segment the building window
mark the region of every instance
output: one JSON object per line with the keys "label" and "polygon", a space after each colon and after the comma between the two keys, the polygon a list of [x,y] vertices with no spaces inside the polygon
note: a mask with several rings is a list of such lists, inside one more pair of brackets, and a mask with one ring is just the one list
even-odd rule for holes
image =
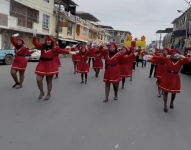
{"label": "building window", "polygon": [[87,30],[84,26],[83,31],[83,35],[86,35],[87,34]]}
{"label": "building window", "polygon": [[89,32],[89,38],[92,39],[93,37],[93,33],[91,32]]}
{"label": "building window", "polygon": [[73,23],[72,22],[68,22],[68,28],[67,35],[72,36]]}
{"label": "building window", "polygon": [[124,39],[122,37],[121,42],[122,43],[124,43]]}
{"label": "building window", "polygon": [[[55,31],[57,34],[57,25],[58,17],[56,17],[56,22]],[[63,28],[64,27],[59,27],[58,31],[60,32],[58,33],[61,33]],[[60,22],[63,22],[63,18],[60,17]]]}
{"label": "building window", "polygon": [[116,38],[115,40],[114,38],[112,42],[116,42]]}
{"label": "building window", "polygon": [[49,29],[49,23],[50,17],[47,15],[43,14],[43,28],[45,29]]}
{"label": "building window", "polygon": [[42,0],[45,2],[49,3],[49,0]]}

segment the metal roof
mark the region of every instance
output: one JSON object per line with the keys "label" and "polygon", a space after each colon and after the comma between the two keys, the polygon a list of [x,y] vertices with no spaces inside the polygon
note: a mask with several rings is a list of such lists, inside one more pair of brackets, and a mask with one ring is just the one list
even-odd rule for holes
{"label": "metal roof", "polygon": [[83,19],[83,20],[87,20],[95,22],[99,22],[99,20],[94,16],[89,13],[81,11],[77,11],[76,13],[76,17],[77,16]]}
{"label": "metal roof", "polygon": [[95,25],[98,27],[110,29],[113,29],[113,27],[111,26],[99,25]]}
{"label": "metal roof", "polygon": [[117,30],[113,29],[109,29],[105,31],[112,31],[123,32],[130,33],[128,34],[132,35],[131,32],[127,31]]}
{"label": "metal roof", "polygon": [[164,30],[159,30],[155,33],[169,33],[173,32],[173,28],[167,28]]}
{"label": "metal roof", "polygon": [[[61,0],[61,5],[67,6],[65,5],[71,5],[78,6],[74,1],[70,0]],[[54,0],[54,4],[59,4],[60,0]]]}

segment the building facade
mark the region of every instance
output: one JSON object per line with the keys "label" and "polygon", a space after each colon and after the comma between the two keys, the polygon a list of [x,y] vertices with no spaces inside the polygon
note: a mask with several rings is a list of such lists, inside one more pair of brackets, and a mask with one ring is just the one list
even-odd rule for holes
{"label": "building facade", "polygon": [[[9,0],[11,1],[6,1],[6,5],[0,5],[0,13],[4,13],[5,17],[3,18],[8,18],[7,22],[7,26],[5,29],[5,24],[3,28],[1,26],[1,42],[5,44],[1,44],[1,49],[12,49],[13,47],[10,43],[10,36],[16,33],[19,33],[21,38],[23,38],[26,43],[25,45],[29,47],[30,48],[34,47],[32,43],[33,30],[36,29],[37,31],[37,40],[40,42],[44,42],[44,36],[47,35],[52,35],[52,26],[51,22],[53,21],[53,15],[54,1],[42,0],[29,0],[25,1],[15,0]],[[6,12],[3,7],[4,7],[8,10]]]}

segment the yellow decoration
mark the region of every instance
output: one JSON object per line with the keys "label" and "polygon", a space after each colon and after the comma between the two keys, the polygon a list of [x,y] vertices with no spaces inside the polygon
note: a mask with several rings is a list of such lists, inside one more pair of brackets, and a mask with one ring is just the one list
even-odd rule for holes
{"label": "yellow decoration", "polygon": [[132,41],[132,36],[130,34],[128,37],[128,41]]}
{"label": "yellow decoration", "polygon": [[145,39],[145,36],[142,36],[141,39],[141,41],[145,41],[146,37]]}

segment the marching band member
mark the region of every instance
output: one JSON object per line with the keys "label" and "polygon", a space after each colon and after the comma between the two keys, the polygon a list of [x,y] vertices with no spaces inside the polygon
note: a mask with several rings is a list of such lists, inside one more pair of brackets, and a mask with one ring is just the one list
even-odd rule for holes
{"label": "marching band member", "polygon": [[[72,55],[72,59],[74,66],[74,74],[76,74],[77,70],[76,72],[78,61],[79,63],[80,59],[79,55]],[[73,45],[73,48],[71,50],[72,52],[76,52],[80,50],[80,45],[79,44],[74,47]]]}
{"label": "marching band member", "polygon": [[84,74],[85,76],[85,84],[87,84],[87,78],[89,71],[89,65],[88,61],[89,57],[89,53],[87,49],[83,46],[82,48],[77,55],[79,56],[80,60],[78,63],[77,68],[77,72],[80,73],[81,73],[81,81],[82,79],[81,83],[84,83]]}
{"label": "marching band member", "polygon": [[120,60],[119,59],[119,64],[122,80],[122,89],[124,89],[125,80],[126,78],[130,78],[132,75],[132,64],[133,58],[127,60],[125,57],[126,56],[127,56],[130,51],[130,49],[125,47],[123,47],[122,50],[122,56]]}
{"label": "marching band member", "polygon": [[[15,58],[12,65],[11,69],[11,73],[13,80],[14,78],[15,84],[11,87],[18,89],[22,88],[22,84],[24,80],[24,75],[28,62],[28,61],[25,56],[25,54],[31,54],[36,51],[29,51],[29,49],[23,45],[25,44],[25,43],[23,39],[22,38],[18,38],[16,42],[14,38],[19,36],[18,32],[17,34],[14,34],[11,38],[11,42],[13,45],[15,49],[14,51],[15,53]],[[17,71],[18,73],[19,71],[20,81],[18,81],[17,75]]]}
{"label": "marching band member", "polygon": [[166,70],[162,75],[162,79],[159,83],[159,86],[162,91],[164,91],[164,107],[163,111],[167,113],[168,111],[167,107],[167,103],[168,93],[172,93],[170,105],[170,108],[173,109],[174,107],[174,101],[177,93],[180,93],[181,82],[180,81],[180,77],[178,73],[182,65],[189,64],[191,61],[187,58],[184,56],[180,55],[180,51],[176,49],[172,49],[174,50],[171,50],[171,54],[170,58],[155,56],[150,55],[150,56],[147,55],[146,57],[153,59],[154,59],[160,63],[165,63],[166,65]]}
{"label": "marching band member", "polygon": [[98,77],[100,70],[101,69],[103,69],[102,54],[101,53],[103,48],[102,47],[98,48],[100,47],[97,47],[94,53],[95,60],[94,61],[93,67],[96,73],[95,76]]}
{"label": "marching band member", "polygon": [[[119,60],[123,57],[118,51],[117,47],[115,43],[112,43],[111,42],[109,51],[106,51],[106,50],[102,52],[102,55],[104,55],[106,61],[107,67],[105,71],[104,77],[105,87],[105,91],[106,97],[104,101],[102,102],[108,102],[108,100],[110,89],[110,85],[113,84],[114,92],[115,93],[114,100],[118,100],[118,94],[119,82],[121,81],[121,77],[119,65]],[[128,56],[124,56],[124,60],[125,59],[130,59],[138,54],[136,53]]]}
{"label": "marching band member", "polygon": [[[152,64],[151,62],[150,75],[149,73],[149,78],[151,78],[153,71],[154,67],[155,68],[154,75],[155,78],[157,66],[154,62]],[[151,54],[154,56],[160,56],[160,54],[158,54],[159,49],[157,48],[155,48],[155,52]]]}
{"label": "marching band member", "polygon": [[44,76],[46,76],[47,86],[48,90],[47,95],[44,100],[49,100],[51,96],[52,84],[52,80],[54,75],[58,74],[58,67],[54,59],[54,57],[57,57],[59,53],[60,54],[65,54],[63,53],[70,54],[76,54],[76,53],[62,49],[58,48],[60,47],[55,47],[55,42],[51,37],[47,36],[45,39],[45,43],[38,43],[36,40],[36,36],[34,33],[33,40],[33,45],[38,48],[37,49],[41,50],[41,54],[40,61],[38,64],[36,68],[35,74],[37,75],[37,84],[40,91],[40,95],[39,95],[38,99],[42,99],[43,95],[44,97],[43,82],[42,83]]}

